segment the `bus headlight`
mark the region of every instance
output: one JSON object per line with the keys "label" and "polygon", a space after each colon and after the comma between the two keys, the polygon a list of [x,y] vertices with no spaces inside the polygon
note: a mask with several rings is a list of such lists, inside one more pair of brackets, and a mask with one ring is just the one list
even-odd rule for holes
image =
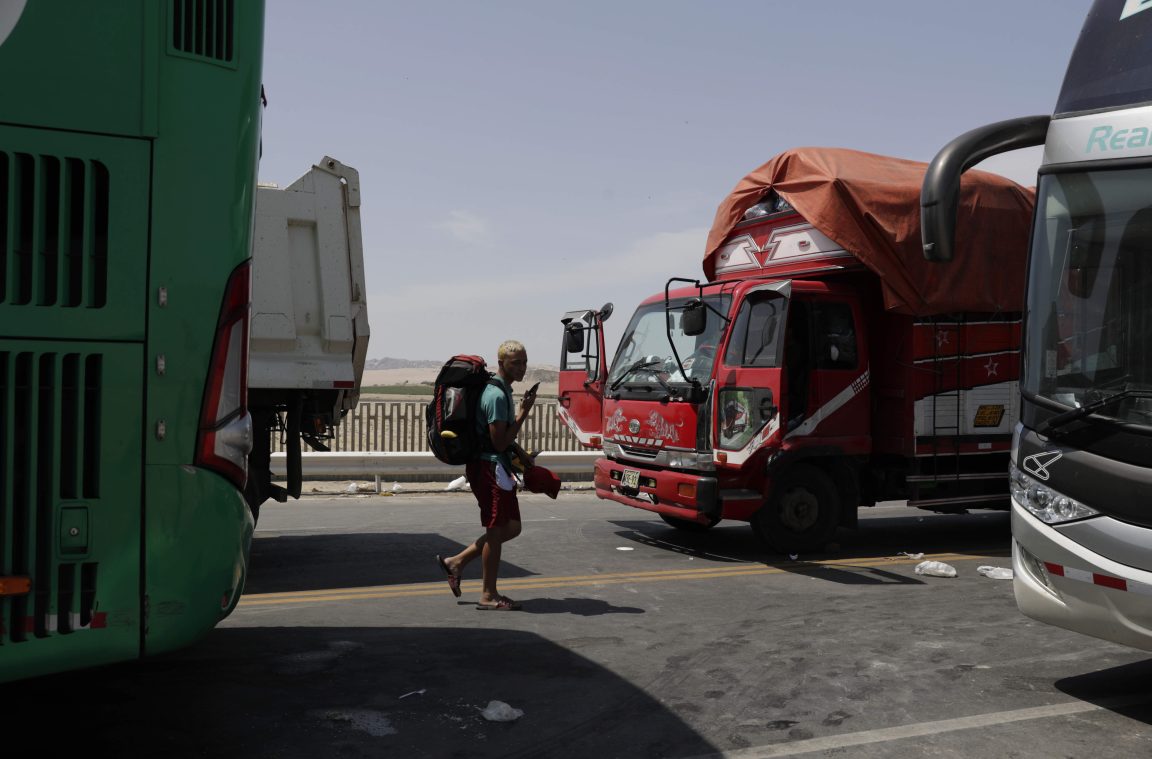
{"label": "bus headlight", "polygon": [[1099,515],[1099,512],[1046,486],[1017,468],[1014,464],[1010,464],[1009,475],[1011,495],[1014,501],[1046,524],[1057,524]]}

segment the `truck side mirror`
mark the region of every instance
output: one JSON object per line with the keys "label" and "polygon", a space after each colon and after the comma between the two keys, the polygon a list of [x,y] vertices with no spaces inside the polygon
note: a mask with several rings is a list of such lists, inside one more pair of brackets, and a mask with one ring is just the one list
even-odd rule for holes
{"label": "truck side mirror", "polygon": [[701,334],[705,331],[707,322],[707,311],[703,302],[699,299],[692,299],[685,305],[681,322],[682,331],[685,336],[697,336]]}
{"label": "truck side mirror", "polygon": [[573,321],[566,326],[565,331],[565,347],[567,352],[572,353],[577,353],[583,350],[584,346],[584,333],[583,326],[577,322]]}
{"label": "truck side mirror", "polygon": [[608,302],[598,311],[598,318],[601,323],[605,322],[612,315],[614,308],[614,303]]}

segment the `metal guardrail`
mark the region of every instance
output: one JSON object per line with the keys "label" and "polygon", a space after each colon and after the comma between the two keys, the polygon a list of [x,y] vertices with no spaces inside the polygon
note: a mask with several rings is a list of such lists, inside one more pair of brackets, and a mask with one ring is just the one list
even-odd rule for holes
{"label": "metal guardrail", "polygon": [[[374,477],[378,480],[414,476],[441,475],[444,479],[451,480],[463,475],[465,467],[444,465],[429,452],[304,452],[302,456],[303,478],[356,477]],[[595,460],[602,455],[600,451],[545,451],[537,455],[536,462],[559,475],[591,475]],[[271,454],[271,470],[274,477],[286,477],[286,454],[280,452]]]}

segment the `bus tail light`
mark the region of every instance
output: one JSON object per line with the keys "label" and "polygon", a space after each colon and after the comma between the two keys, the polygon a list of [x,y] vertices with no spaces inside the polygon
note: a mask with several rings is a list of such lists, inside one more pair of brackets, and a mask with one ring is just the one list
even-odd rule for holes
{"label": "bus tail light", "polygon": [[252,448],[252,421],[247,409],[247,383],[249,338],[251,261],[237,267],[229,278],[219,316],[201,411],[195,458],[196,465],[219,473],[242,489],[245,485],[247,476],[247,457]]}

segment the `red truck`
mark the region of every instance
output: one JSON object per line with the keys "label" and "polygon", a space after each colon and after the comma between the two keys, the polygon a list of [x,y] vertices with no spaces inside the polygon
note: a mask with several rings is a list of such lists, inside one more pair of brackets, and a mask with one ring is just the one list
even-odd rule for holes
{"label": "red truck", "polygon": [[675,528],[702,532],[724,519],[748,521],[767,546],[784,553],[818,550],[840,526],[855,527],[858,506],[896,499],[939,512],[1008,507],[1008,457],[1017,408],[1024,261],[1034,200],[1034,191],[987,172],[967,172],[961,190],[957,245],[969,251],[949,267],[925,261],[920,241],[919,194],[927,165],[849,150],[806,148],[783,152],[744,178],[720,206],[704,252],[704,281],[676,278],[637,307],[608,370],[602,325],[613,309],[571,311],[563,317],[564,343],[559,389],[560,415],[585,446],[604,450],[594,467],[597,496],[656,513]]}

